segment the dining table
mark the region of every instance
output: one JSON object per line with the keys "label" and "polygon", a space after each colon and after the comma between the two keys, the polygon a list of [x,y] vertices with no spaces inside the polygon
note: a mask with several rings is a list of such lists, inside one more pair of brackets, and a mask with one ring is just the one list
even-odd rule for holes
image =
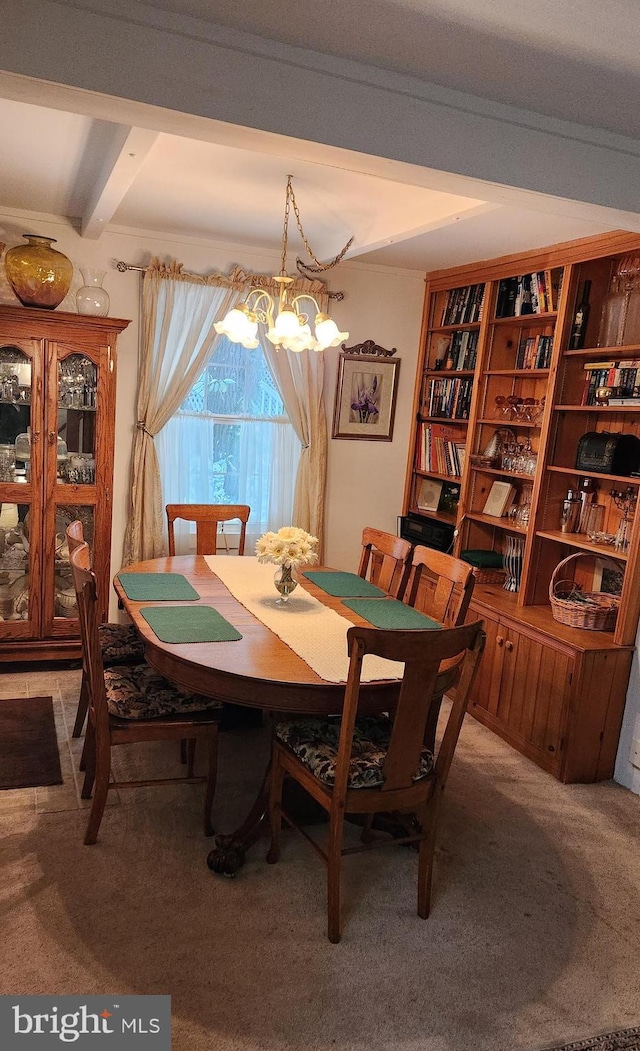
{"label": "dining table", "polygon": [[[370,626],[372,622],[353,609],[344,596],[332,595],[316,582],[324,572],[347,578],[358,578],[355,574],[338,574],[324,567],[302,567],[297,573],[298,587],[283,604],[273,584],[273,566],[267,568],[271,584],[255,557],[180,555],[152,559],[129,565],[113,578],[118,599],[144,641],[145,659],[155,670],[180,687],[218,700],[282,715],[332,716],[341,714],[348,663],[346,632],[352,624]],[[266,831],[269,770],[267,766],[255,803],[239,828],[229,834],[218,834],[207,859],[210,870],[232,876],[242,866],[247,848]],[[188,612],[199,606],[214,610],[234,633],[217,641],[185,641],[181,633],[154,629],[150,622],[159,610],[169,610],[177,606],[180,610],[169,615],[179,623],[195,615]],[[381,677],[362,681],[359,710],[363,715],[394,711],[401,683],[402,665],[383,661]],[[329,630],[334,649],[343,650],[344,670],[326,664],[329,639],[325,647],[322,632]],[[237,598],[240,588],[223,579],[239,575],[246,581],[261,580],[249,597]],[[178,591],[157,591],[165,581],[181,583]],[[294,646],[287,642],[293,625],[302,625],[302,635],[294,636]],[[313,669],[316,653],[324,675]],[[394,602],[381,592],[378,602]],[[165,641],[161,638],[181,637],[183,641]],[[293,646],[305,652],[306,660]],[[333,610],[328,618],[322,610]],[[371,655],[364,660],[379,661]],[[312,578],[304,572],[313,569]]]}

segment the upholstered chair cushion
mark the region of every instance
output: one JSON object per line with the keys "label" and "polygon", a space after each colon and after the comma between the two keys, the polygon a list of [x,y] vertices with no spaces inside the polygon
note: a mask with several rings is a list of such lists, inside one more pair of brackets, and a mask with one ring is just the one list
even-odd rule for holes
{"label": "upholstered chair cushion", "polygon": [[133,625],[123,625],[115,623],[106,623],[99,626],[99,638],[104,667],[120,664],[131,664],[144,660],[144,648],[143,641]]}
{"label": "upholstered chair cushion", "polygon": [[[293,718],[278,722],[275,727],[275,733],[278,739],[290,748],[315,777],[331,787],[334,783],[341,724],[340,719],[304,718]],[[356,721],[353,740],[348,783],[349,788],[377,788],[384,784],[382,770],[390,738],[392,723],[388,716],[377,717],[362,717]],[[414,781],[425,777],[433,770],[434,760],[433,753],[424,747]]]}
{"label": "upholstered chair cushion", "polygon": [[223,708],[219,701],[186,691],[172,684],[145,663],[135,665],[111,667],[104,670],[104,677],[108,708],[111,715],[128,720],[157,718]]}

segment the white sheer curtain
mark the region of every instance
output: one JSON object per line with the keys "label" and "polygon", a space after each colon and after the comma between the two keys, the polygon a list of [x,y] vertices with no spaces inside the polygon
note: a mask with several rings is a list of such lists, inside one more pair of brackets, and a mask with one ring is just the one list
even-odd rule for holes
{"label": "white sheer curtain", "polygon": [[[236,502],[248,504],[251,508],[247,531],[246,554],[252,554],[256,539],[264,532],[291,523],[294,487],[302,447],[287,417],[267,420],[249,419],[240,423],[236,476],[231,481]],[[165,503],[226,503],[222,485],[224,481],[213,469],[216,459],[214,428],[220,426],[216,419],[209,416],[182,413],[173,417],[157,436],[156,447],[160,464]],[[189,525],[176,523],[176,550],[182,553],[194,548],[194,538]],[[225,535],[232,550],[234,527],[225,525]]]}

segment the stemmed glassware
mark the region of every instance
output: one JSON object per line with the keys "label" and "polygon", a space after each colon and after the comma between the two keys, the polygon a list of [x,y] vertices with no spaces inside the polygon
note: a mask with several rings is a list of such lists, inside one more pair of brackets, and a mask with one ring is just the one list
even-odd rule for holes
{"label": "stemmed glassware", "polygon": [[95,365],[90,361],[74,356],[59,364],[59,402],[61,406],[71,408],[91,408],[95,407],[96,398],[97,374]]}
{"label": "stemmed glassware", "polygon": [[501,421],[518,422],[535,425],[543,411],[545,398],[543,397],[539,400],[533,397],[523,397],[516,395],[498,395],[494,398],[496,409],[496,419]]}

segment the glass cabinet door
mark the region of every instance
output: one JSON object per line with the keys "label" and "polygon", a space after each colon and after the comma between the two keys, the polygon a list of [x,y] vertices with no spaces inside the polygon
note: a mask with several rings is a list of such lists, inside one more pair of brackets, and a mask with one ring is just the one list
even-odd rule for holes
{"label": "glass cabinet door", "polygon": [[91,359],[80,354],[71,354],[58,362],[57,437],[57,479],[60,484],[95,485],[95,473],[97,390],[98,367]]}
{"label": "glass cabinet door", "polygon": [[46,506],[45,515],[44,630],[55,637],[65,636],[78,628],[78,614],[65,530],[73,520],[81,520],[85,537],[93,553],[95,535],[100,525],[100,505],[109,499],[109,491],[101,482],[99,449],[101,414],[98,392],[104,388],[101,384],[101,370],[108,369],[109,357],[107,348],[96,346],[85,349],[76,345],[51,342],[49,355],[46,418]]}
{"label": "glass cabinet door", "polygon": [[34,356],[38,341],[27,341],[19,345],[3,342],[0,338],[0,640],[27,637],[37,629],[40,615],[38,597],[34,592],[37,586],[41,532],[40,524],[41,500],[39,487],[33,485],[34,470],[40,474],[40,408],[38,404],[37,363]]}

